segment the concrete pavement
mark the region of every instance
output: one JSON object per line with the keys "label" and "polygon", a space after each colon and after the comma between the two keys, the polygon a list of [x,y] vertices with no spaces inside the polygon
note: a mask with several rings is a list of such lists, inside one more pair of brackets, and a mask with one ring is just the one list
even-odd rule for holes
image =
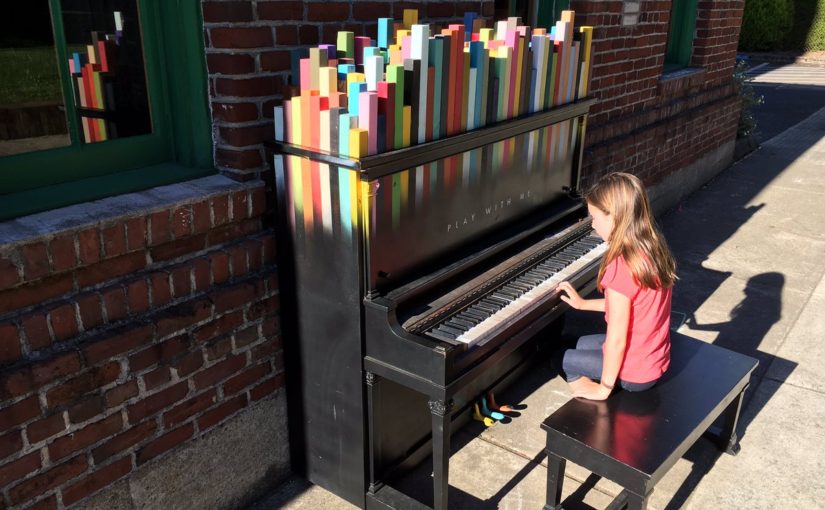
{"label": "concrete pavement", "polygon": [[[825,381],[821,367],[825,354],[825,195],[825,103],[809,110],[814,114],[762,144],[760,148],[726,170],[659,220],[678,261],[680,279],[674,291],[674,328],[687,335],[757,357],[761,362],[747,395],[740,422],[741,453],[735,457],[721,454],[711,442],[701,438],[654,489],[649,509],[823,508],[825,487]],[[546,362],[538,366],[500,396],[499,401],[525,405],[520,417],[485,430],[475,421],[456,434],[451,459],[450,508],[541,508],[544,501],[546,463],[542,454],[544,436],[538,424],[570,398],[565,384]],[[565,508],[603,508],[620,489],[609,481],[597,480],[583,469],[569,463],[564,488]],[[253,509],[353,508],[329,493],[296,478]],[[577,312],[569,315],[565,332],[571,336],[589,333],[603,324],[599,317]],[[411,495],[429,485],[429,466],[422,466],[405,481]]]}

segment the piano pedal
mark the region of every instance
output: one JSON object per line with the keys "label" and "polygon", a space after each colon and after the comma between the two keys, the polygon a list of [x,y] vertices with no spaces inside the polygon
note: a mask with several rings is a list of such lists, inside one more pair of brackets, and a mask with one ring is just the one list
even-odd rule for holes
{"label": "piano pedal", "polygon": [[488,408],[487,404],[486,397],[482,397],[481,402],[481,410],[483,415],[491,418],[495,420],[500,421],[505,418],[504,414],[497,411],[492,411]]}
{"label": "piano pedal", "polygon": [[496,421],[489,417],[484,416],[480,413],[478,402],[474,406],[473,419],[476,421],[482,422],[486,427],[490,427],[496,425]]}
{"label": "piano pedal", "polygon": [[495,396],[494,396],[493,392],[488,392],[487,397],[489,401],[490,409],[504,413],[509,413],[515,411],[512,407],[508,405],[498,405],[495,400]]}

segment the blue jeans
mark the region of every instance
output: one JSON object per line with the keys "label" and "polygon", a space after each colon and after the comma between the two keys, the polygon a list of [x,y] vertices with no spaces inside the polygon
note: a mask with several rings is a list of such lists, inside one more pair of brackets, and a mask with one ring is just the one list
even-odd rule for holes
{"label": "blue jeans", "polygon": [[[563,354],[561,366],[566,381],[570,383],[583,376],[595,380],[600,380],[602,371],[603,359],[602,346],[606,338],[606,334],[595,334],[580,337],[575,348],[566,350]],[[617,382],[622,389],[633,392],[645,390],[655,385],[659,379],[645,383],[636,383],[619,380]]]}

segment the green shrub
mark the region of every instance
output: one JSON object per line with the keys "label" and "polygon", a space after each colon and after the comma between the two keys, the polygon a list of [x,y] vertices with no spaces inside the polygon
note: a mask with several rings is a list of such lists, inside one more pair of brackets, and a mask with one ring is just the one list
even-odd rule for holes
{"label": "green shrub", "polygon": [[794,6],[792,0],[748,0],[745,5],[742,28],[740,36],[739,49],[746,51],[775,51],[784,49],[784,44],[794,23]]}

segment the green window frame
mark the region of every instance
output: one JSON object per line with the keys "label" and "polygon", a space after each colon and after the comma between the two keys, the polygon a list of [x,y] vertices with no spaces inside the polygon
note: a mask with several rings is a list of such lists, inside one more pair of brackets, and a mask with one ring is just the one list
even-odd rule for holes
{"label": "green window frame", "polygon": [[74,96],[67,67],[68,54],[64,36],[60,0],[49,0],[60,76],[67,112],[67,122],[71,142],[69,146],[9,156],[0,157],[0,221],[55,208],[186,180],[215,173],[212,154],[211,124],[208,106],[208,91],[200,0],[138,0],[152,131],[148,134],[88,144],[82,142],[77,117],[73,113]]}
{"label": "green window frame", "polygon": [[569,9],[570,4],[570,0],[544,0],[538,2],[537,22],[537,26],[547,28],[549,30],[555,26],[555,22],[559,19],[563,10]]}
{"label": "green window frame", "polygon": [[689,66],[693,49],[693,43],[695,32],[697,12],[697,0],[672,0],[670,23],[664,63],[664,73],[671,72]]}

